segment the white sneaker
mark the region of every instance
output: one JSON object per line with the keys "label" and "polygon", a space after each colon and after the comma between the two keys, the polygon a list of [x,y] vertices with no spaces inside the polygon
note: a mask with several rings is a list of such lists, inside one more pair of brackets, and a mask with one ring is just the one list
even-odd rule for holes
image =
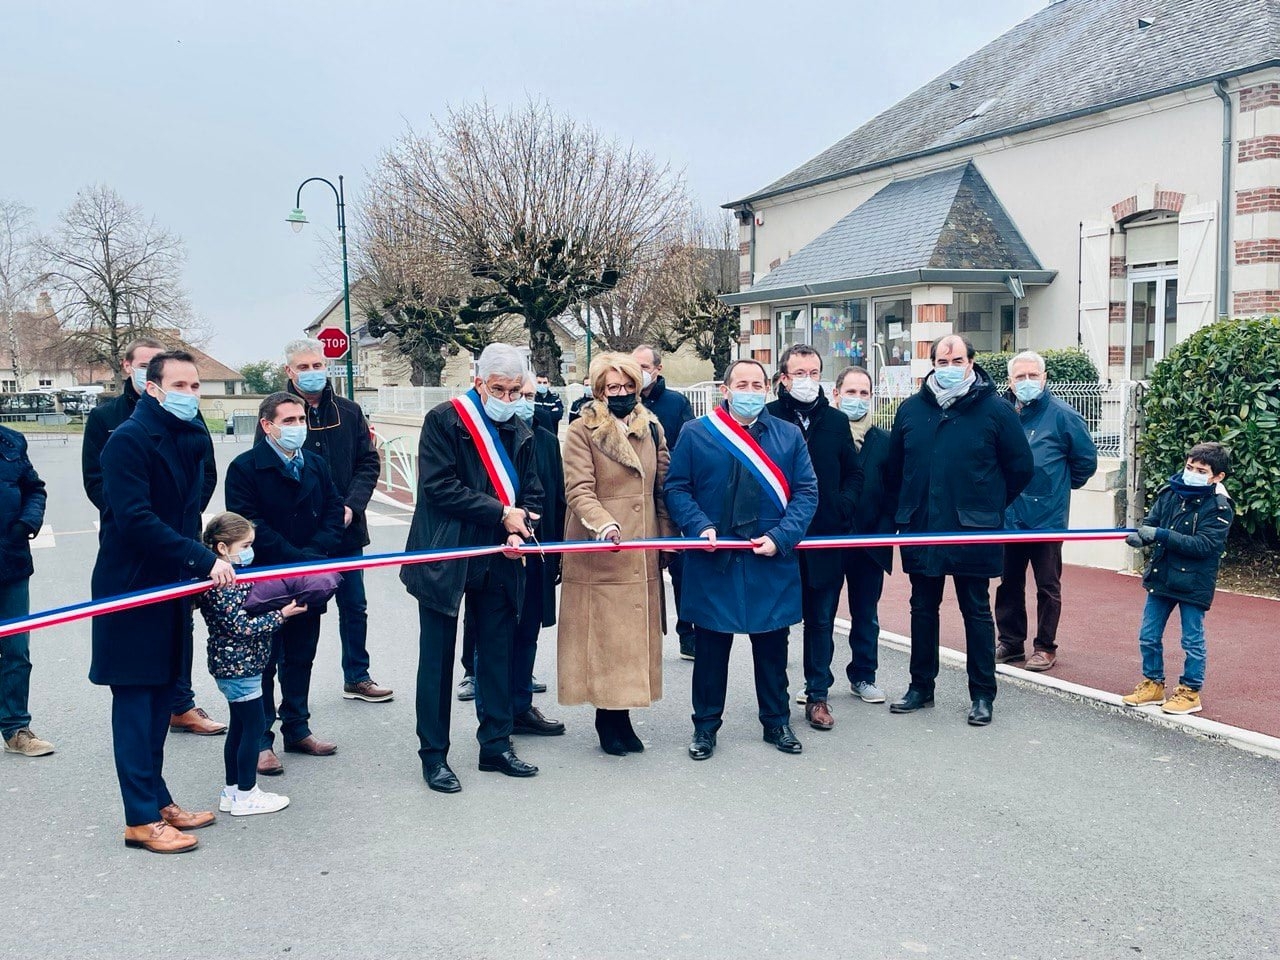
{"label": "white sneaker", "polygon": [[235,789],[233,786],[224,786],[219,797],[218,808],[220,812],[226,813],[231,811],[233,803],[231,791]]}
{"label": "white sneaker", "polygon": [[289,798],[285,796],[263,791],[256,786],[246,795],[237,795],[232,802],[230,812],[231,816],[245,816],[278,812],[289,805]]}
{"label": "white sneaker", "polygon": [[850,685],[852,693],[866,703],[882,703],[886,701],[886,695],[871,682],[861,681]]}

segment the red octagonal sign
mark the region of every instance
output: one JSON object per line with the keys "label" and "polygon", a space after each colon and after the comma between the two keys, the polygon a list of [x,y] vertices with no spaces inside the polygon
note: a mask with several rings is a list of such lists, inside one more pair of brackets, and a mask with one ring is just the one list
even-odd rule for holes
{"label": "red octagonal sign", "polygon": [[327,327],[320,330],[317,335],[317,339],[321,341],[325,358],[332,360],[340,359],[346,356],[350,347],[349,338],[345,331],[337,327]]}

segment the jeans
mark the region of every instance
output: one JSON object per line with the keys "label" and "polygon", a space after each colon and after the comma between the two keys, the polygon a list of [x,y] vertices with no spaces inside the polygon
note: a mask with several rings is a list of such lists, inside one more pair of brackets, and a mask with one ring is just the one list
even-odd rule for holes
{"label": "jeans", "polygon": [[1007,544],[1004,549],[1003,574],[995,595],[995,614],[1000,642],[1022,649],[1027,639],[1028,621],[1025,593],[1027,565],[1031,567],[1036,587],[1037,622],[1034,646],[1036,650],[1056,651],[1056,637],[1061,611],[1062,543]]}
{"label": "jeans", "polygon": [[[345,683],[356,684],[370,679],[370,660],[367,648],[367,599],[362,571],[348,571],[343,573],[341,582],[334,596],[338,612],[341,647],[341,664]],[[351,556],[363,556],[363,549],[352,551]]]}
{"label": "jeans", "polygon": [[[964,623],[966,642],[966,659],[970,700],[984,699],[994,700],[996,695],[995,650],[994,625],[990,606],[989,579],[981,577],[953,576],[953,581]],[[932,697],[939,668],[940,609],[946,577],[911,574],[910,619],[911,625],[910,688]]]}
{"label": "jeans", "polygon": [[885,572],[879,564],[867,556],[865,550],[853,549],[845,559],[845,576],[847,583],[850,625],[849,642],[851,659],[845,673],[851,685],[862,682],[875,684],[878,665],[878,641],[879,635],[878,606],[883,590]]}
{"label": "jeans", "polygon": [[1201,689],[1204,680],[1206,661],[1206,646],[1203,625],[1205,611],[1198,607],[1165,597],[1148,594],[1144,608],[1139,638],[1143,676],[1163,684],[1165,675],[1164,670],[1162,638],[1166,624],[1175,606],[1179,608],[1181,624],[1181,642],[1185,657],[1184,671],[1178,683],[1197,691]]}
{"label": "jeans", "polygon": [[263,701],[266,723],[260,749],[271,749],[274,739],[273,726],[277,718],[275,682],[278,673],[280,692],[279,716],[283,741],[286,746],[304,739],[311,734],[308,701],[310,680],[321,628],[321,614],[308,612],[291,618],[273,635],[271,657],[263,673]]}
{"label": "jeans", "polygon": [[[801,561],[803,628],[803,660],[806,698],[811,703],[826,700],[831,686],[834,682],[831,665],[834,654],[834,622],[843,583],[839,577],[829,584],[815,587],[808,580],[805,561]],[[839,563],[838,557],[830,557],[828,562]]]}
{"label": "jeans", "polygon": [[[729,658],[734,635],[709,630],[699,626],[695,633],[697,656],[694,661],[692,684],[693,723],[695,731],[715,732],[721,727],[727,689]],[[789,629],[784,628],[774,631],[750,634],[752,649],[759,720],[766,729],[789,723],[789,705],[787,689],[787,652]]]}
{"label": "jeans", "polygon": [[[28,706],[31,666],[29,655],[29,633],[25,632],[0,638],[0,733],[6,741],[19,730],[30,725],[31,719]],[[0,585],[0,621],[29,615],[29,577]]]}

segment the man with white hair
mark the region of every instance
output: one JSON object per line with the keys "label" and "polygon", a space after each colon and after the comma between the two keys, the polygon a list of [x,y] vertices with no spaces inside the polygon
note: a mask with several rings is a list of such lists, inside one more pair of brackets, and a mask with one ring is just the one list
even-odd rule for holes
{"label": "man with white hair", "polygon": [[[1042,356],[1028,349],[1008,362],[1009,385],[1005,397],[1015,408],[1032,451],[1035,471],[1030,483],[1006,511],[1006,528],[1015,530],[1064,529],[1068,526],[1070,491],[1082,487],[1097,469],[1097,450],[1079,413],[1048,390],[1045,361]],[[1043,673],[1055,664],[1057,647],[1056,638],[1061,609],[1062,543],[1058,542],[1005,545],[1002,578],[995,595],[995,617],[998,634],[997,663],[1025,662],[1025,669]],[[1028,635],[1028,618],[1025,593],[1027,565],[1031,565],[1036,585],[1037,621],[1031,658],[1026,660],[1025,645]]]}
{"label": "man with white hair", "polygon": [[[424,418],[419,445],[419,491],[406,547],[408,551],[501,545],[514,549],[530,538],[543,510],[544,492],[538,475],[533,432],[520,415],[525,365],[521,353],[509,344],[493,343],[481,353],[472,390],[436,407]],[[475,627],[479,769],[521,778],[537,775],[537,767],[518,758],[509,741],[513,727],[511,662],[514,634],[523,604],[525,569],[518,554],[506,552],[467,560],[406,565],[400,578],[419,603],[420,644],[417,683],[417,727],[424,778],[432,791],[456,794],[462,787],[447,762],[454,658],[459,611],[465,599],[467,618]]]}

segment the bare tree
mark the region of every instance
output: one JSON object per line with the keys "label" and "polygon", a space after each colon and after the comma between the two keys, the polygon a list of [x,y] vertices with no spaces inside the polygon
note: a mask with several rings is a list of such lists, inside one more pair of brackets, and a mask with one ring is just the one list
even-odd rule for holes
{"label": "bare tree", "polygon": [[535,365],[559,381],[561,355],[550,322],[571,308],[614,288],[636,265],[642,252],[661,241],[682,218],[686,205],[681,179],[644,152],[609,141],[591,127],[555,114],[546,103],[532,102],[500,115],[486,102],[449,111],[428,137],[409,132],[384,156],[384,169],[397,183],[409,212],[420,219],[423,239],[454,274],[479,280],[479,290],[462,294],[457,316],[464,322],[494,320],[510,313],[523,317]]}
{"label": "bare tree", "polygon": [[25,388],[24,358],[19,335],[19,314],[29,311],[34,296],[45,275],[45,264],[31,209],[13,200],[0,198],[0,314],[17,392]]}
{"label": "bare tree", "polygon": [[725,305],[720,296],[737,291],[737,271],[736,228],[730,213],[724,211],[718,219],[696,218],[691,224],[688,243],[688,273],[684,275],[686,282],[675,289],[676,302],[665,322],[658,323],[652,331],[652,338],[665,350],[673,351],[688,343],[700,358],[711,362],[717,375],[727,367],[740,331],[740,308]]}
{"label": "bare tree", "polygon": [[59,227],[44,249],[50,261],[49,274],[58,298],[58,310],[67,341],[82,362],[107,364],[117,387],[121,383],[122,354],[129,341],[140,336],[162,335],[167,330],[182,330],[193,321],[190,305],[179,281],[185,257],[182,242],[108,187],[97,186],[81,190],[70,207],[61,215]]}

